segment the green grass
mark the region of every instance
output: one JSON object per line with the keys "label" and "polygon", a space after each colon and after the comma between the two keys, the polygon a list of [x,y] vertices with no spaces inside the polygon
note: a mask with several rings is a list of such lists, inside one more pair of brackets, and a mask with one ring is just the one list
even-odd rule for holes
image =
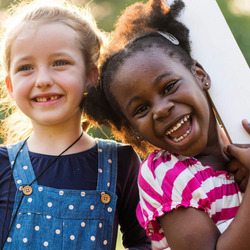
{"label": "green grass", "polygon": [[116,246],[116,250],[124,250],[124,248],[122,244],[122,237],[120,232],[118,229],[117,241]]}

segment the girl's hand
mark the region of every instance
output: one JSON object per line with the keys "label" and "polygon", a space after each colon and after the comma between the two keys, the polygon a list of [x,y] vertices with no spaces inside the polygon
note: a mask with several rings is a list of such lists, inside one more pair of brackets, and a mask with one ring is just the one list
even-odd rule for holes
{"label": "girl's hand", "polygon": [[250,136],[250,124],[245,118],[242,122],[242,124],[244,128],[246,131],[246,133],[247,131]]}
{"label": "girl's hand", "polygon": [[[245,166],[239,161],[234,157],[230,162],[227,167],[228,171],[234,174],[235,180],[239,186],[241,191],[244,192],[246,188],[248,181],[249,173],[249,169]],[[250,124],[247,120],[243,120],[242,123],[242,124],[246,131],[250,134]],[[247,148],[250,146],[248,145],[236,145],[239,147]],[[231,158],[230,156],[234,156],[228,154],[228,147],[226,147],[225,151],[226,155],[227,155]],[[229,150],[230,152],[230,149]]]}
{"label": "girl's hand", "polygon": [[249,170],[250,170],[250,145],[248,144],[240,145],[232,144],[227,146],[227,152],[230,156],[239,161],[239,163],[240,163]]}
{"label": "girl's hand", "polygon": [[248,181],[249,171],[246,167],[237,160],[236,159],[232,159],[229,163],[227,167],[227,170],[232,173],[237,184],[238,184],[241,191],[241,192],[245,192]]}

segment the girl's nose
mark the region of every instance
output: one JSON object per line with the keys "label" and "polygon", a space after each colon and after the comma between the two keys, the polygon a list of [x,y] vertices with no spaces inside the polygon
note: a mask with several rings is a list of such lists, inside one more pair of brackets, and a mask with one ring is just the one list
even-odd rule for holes
{"label": "girl's nose", "polygon": [[158,120],[162,118],[164,118],[169,115],[169,114],[174,107],[174,103],[172,102],[171,102],[164,100],[160,99],[162,100],[160,100],[156,103],[155,103],[154,107],[155,105],[153,112],[153,118],[154,120]]}
{"label": "girl's nose", "polygon": [[49,87],[53,85],[53,82],[50,76],[49,69],[47,69],[43,67],[39,67],[39,69],[37,71],[35,83],[35,86],[38,88],[45,88]]}

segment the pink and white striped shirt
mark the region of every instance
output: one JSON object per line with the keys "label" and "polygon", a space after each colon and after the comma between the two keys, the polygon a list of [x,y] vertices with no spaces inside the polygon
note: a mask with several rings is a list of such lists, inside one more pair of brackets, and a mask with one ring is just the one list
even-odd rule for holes
{"label": "pink and white striped shirt", "polygon": [[155,150],[147,159],[142,162],[138,179],[140,195],[140,202],[137,208],[137,216],[142,227],[146,229],[147,233],[152,239],[152,243],[153,249],[164,249],[168,247],[167,241],[163,231],[155,218],[161,216],[166,212],[168,212],[180,206],[187,207],[192,207],[204,210],[214,222],[217,226],[222,223],[234,217],[238,209],[242,199],[242,195],[232,175],[225,171],[215,171],[209,166],[203,166],[201,162],[192,157],[186,157],[176,154],[172,154],[164,150],[159,151]]}

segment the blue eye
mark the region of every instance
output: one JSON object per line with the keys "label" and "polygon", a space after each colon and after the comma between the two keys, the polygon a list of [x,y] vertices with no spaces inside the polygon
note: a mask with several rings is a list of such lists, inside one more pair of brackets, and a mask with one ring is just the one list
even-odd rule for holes
{"label": "blue eye", "polygon": [[52,65],[55,66],[63,66],[69,64],[67,61],[63,60],[59,60],[57,61]]}
{"label": "blue eye", "polygon": [[23,65],[18,68],[18,72],[21,71],[26,71],[33,70],[33,67],[29,65]]}

